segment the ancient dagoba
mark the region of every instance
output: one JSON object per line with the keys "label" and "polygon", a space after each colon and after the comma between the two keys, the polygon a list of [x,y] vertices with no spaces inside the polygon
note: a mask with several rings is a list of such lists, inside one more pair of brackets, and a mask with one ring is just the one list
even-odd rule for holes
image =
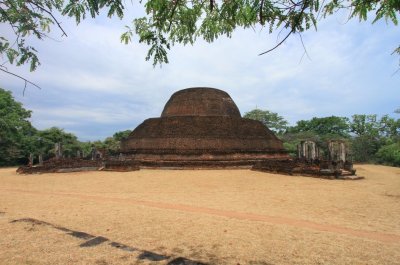
{"label": "ancient dagoba", "polygon": [[288,158],[281,141],[266,127],[259,121],[242,118],[236,105],[227,93],[219,89],[200,87],[181,90],[173,94],[165,106],[160,118],[149,118],[134,129],[128,138],[122,142],[121,149],[125,156],[141,162],[167,162],[173,166],[174,162],[180,165],[192,162],[196,164],[207,163],[237,164],[250,165],[256,161],[266,159],[279,159]]}

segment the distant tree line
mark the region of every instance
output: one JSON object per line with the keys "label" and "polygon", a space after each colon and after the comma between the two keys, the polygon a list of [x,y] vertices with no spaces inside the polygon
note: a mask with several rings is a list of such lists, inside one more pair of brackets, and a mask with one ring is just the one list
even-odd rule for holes
{"label": "distant tree line", "polygon": [[[256,109],[246,113],[244,117],[261,121],[280,138],[291,155],[296,155],[297,145],[302,140],[313,140],[326,152],[328,140],[344,140],[350,148],[354,162],[378,163],[396,166],[400,166],[400,120],[387,115],[381,116],[360,114],[354,115],[350,118],[333,116],[320,118],[316,117],[309,120],[300,120],[293,127],[281,116],[276,113],[266,110]],[[63,129],[55,127],[43,130],[39,130],[33,127],[29,120],[32,111],[24,109],[21,103],[15,101],[10,92],[0,88],[0,166],[9,166],[21,164],[26,164],[30,153],[36,157],[42,153],[44,160],[55,156],[55,143],[61,143],[64,157],[77,157],[78,150],[83,156],[90,157],[93,148],[101,149],[112,155],[119,155],[120,142],[130,134],[130,130],[118,132],[102,141],[86,142],[79,141],[74,134],[65,132]],[[394,115],[400,115],[400,109],[397,109]]]}
{"label": "distant tree line", "polygon": [[[350,148],[352,157],[355,162],[377,163],[395,166],[400,166],[400,119],[391,117],[387,114],[380,117],[376,115],[355,114],[350,118],[333,116],[320,118],[316,117],[309,120],[300,120],[293,126],[289,126],[287,121],[282,117],[276,113],[265,110],[255,109],[245,114],[244,117],[261,121],[264,124],[276,134],[284,143],[284,145],[291,155],[296,156],[297,145],[300,141],[307,140],[311,140],[317,143],[321,147],[323,151],[327,152],[327,144],[328,140],[344,140]],[[400,115],[400,110],[396,110],[395,113]]]}
{"label": "distant tree line", "polygon": [[55,143],[61,143],[64,157],[76,157],[79,153],[85,157],[90,157],[93,148],[104,150],[112,155],[118,154],[121,140],[129,135],[130,130],[118,132],[102,141],[86,142],[79,141],[76,135],[64,131],[63,129],[55,127],[43,130],[39,130],[33,127],[29,120],[31,116],[31,111],[24,109],[21,103],[15,101],[10,92],[0,88],[0,166],[9,166],[23,164],[27,164],[29,155],[32,154],[37,158],[40,153],[45,160],[55,156]]}

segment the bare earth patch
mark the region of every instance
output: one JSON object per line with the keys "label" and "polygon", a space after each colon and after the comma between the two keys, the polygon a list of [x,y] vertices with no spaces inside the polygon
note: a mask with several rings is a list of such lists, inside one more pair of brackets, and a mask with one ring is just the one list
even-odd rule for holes
{"label": "bare earth patch", "polygon": [[242,170],[144,170],[132,172],[87,172],[34,175],[17,175],[14,168],[0,169],[0,264],[333,264],[400,264],[400,169],[381,166],[357,165],[357,173],[367,178],[359,181],[335,181],[303,177],[295,177]]}

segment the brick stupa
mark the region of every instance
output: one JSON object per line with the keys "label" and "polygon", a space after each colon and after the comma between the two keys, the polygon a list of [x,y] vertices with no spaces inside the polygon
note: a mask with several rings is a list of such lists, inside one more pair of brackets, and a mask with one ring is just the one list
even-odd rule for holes
{"label": "brick stupa", "polygon": [[121,150],[124,155],[138,161],[181,166],[193,164],[197,166],[206,165],[226,166],[233,165],[250,165],[259,160],[272,159],[284,159],[289,157],[284,149],[282,142],[268,128],[258,121],[242,118],[238,108],[230,96],[224,91],[212,88],[196,87],[178,91],[171,96],[159,118],[151,118],[146,120],[134,129],[127,139],[121,143]]}

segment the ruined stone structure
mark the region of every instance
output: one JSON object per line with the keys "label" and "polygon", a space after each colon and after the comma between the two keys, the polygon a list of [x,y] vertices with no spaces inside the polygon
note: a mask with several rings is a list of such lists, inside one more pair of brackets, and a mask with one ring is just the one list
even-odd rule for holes
{"label": "ruined stone structure", "polygon": [[347,153],[347,149],[344,141],[340,141],[336,140],[334,142],[333,140],[328,142],[329,155],[329,159],[332,160],[345,162],[346,160]]}
{"label": "ruined stone structure", "polygon": [[60,142],[56,142],[58,143],[55,143],[55,151],[56,159],[60,159],[63,158],[62,144]]}
{"label": "ruined stone structure", "polygon": [[[266,127],[259,121],[242,118],[236,105],[228,94],[219,89],[199,87],[181,90],[173,94],[165,106],[160,118],[149,118],[138,126],[121,145],[121,150],[124,156],[144,163],[153,161],[162,163],[169,166],[185,164],[184,162],[195,165],[204,165],[213,161],[222,163],[225,165],[230,164],[252,165],[255,161],[265,159],[284,159],[288,157],[281,141]],[[247,163],[237,163],[241,161]]]}
{"label": "ruined stone structure", "polygon": [[299,159],[314,160],[319,158],[320,157],[320,153],[319,148],[314,141],[306,140],[308,141],[302,141],[297,147],[298,153],[298,157]]}
{"label": "ruined stone structure", "polygon": [[328,159],[321,158],[319,148],[314,141],[302,141],[298,147],[298,159],[291,159],[283,147],[283,143],[266,127],[259,121],[242,118],[237,106],[226,92],[217,89],[200,87],[184,89],[173,94],[165,106],[160,118],[148,118],[134,130],[121,144],[121,153],[117,156],[109,156],[106,151],[93,148],[90,159],[81,159],[81,153],[76,154],[78,158],[72,159],[62,157],[62,148],[60,144],[56,144],[56,157],[37,166],[30,165],[19,168],[17,172],[27,174],[54,172],[67,172],[89,170],[131,171],[149,167],[154,168],[251,168],[259,171],[292,175],[298,175],[336,179],[359,179],[363,177],[356,177],[352,162],[345,159],[347,152],[344,142],[338,141],[330,141]]}
{"label": "ruined stone structure", "polygon": [[297,159],[283,160],[272,161],[270,160],[266,160],[258,162],[254,165],[253,170],[293,175],[311,176],[316,177],[334,179],[336,178],[341,179],[361,179],[364,177],[355,176],[356,171],[353,167],[352,161],[346,160],[347,149],[344,141],[336,140],[332,140],[328,142],[328,153],[326,157],[323,157],[320,153],[320,149],[314,141],[307,140],[305,141],[301,141],[299,145],[297,145]]}
{"label": "ruined stone structure", "polygon": [[65,158],[59,158],[55,157],[46,161],[43,161],[42,165],[34,166],[22,166],[17,169],[17,173],[32,174],[40,173],[63,172],[83,171],[94,170],[98,170],[102,168],[103,164],[101,160],[93,160],[95,161],[90,160]]}

